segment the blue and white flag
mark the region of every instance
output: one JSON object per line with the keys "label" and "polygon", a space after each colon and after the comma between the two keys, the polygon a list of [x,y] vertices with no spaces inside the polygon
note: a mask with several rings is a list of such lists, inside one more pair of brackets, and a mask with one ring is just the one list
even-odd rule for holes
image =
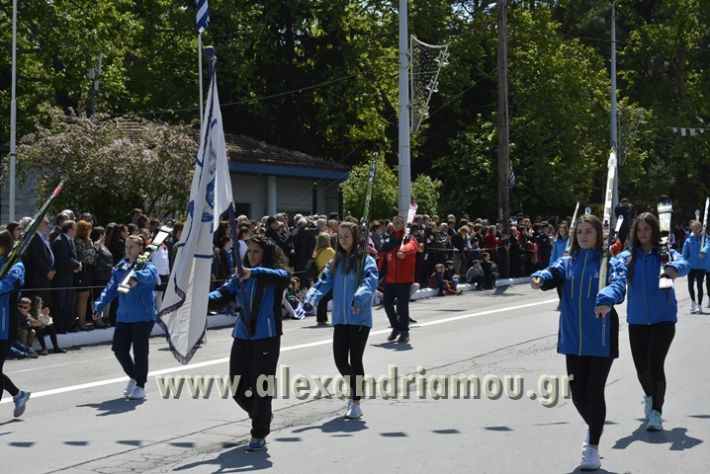
{"label": "blue and white flag", "polygon": [[192,181],[187,215],[180,241],[176,245],[177,251],[175,260],[158,316],[158,322],[165,331],[170,348],[177,360],[184,364],[188,363],[199,346],[204,342],[207,318],[208,295],[210,289],[213,254],[213,233],[218,228],[221,216],[231,205],[233,198],[215,72],[212,73],[195,172]]}
{"label": "blue and white flag", "polygon": [[202,33],[209,25],[209,21],[208,0],[196,0],[196,30],[198,34]]}

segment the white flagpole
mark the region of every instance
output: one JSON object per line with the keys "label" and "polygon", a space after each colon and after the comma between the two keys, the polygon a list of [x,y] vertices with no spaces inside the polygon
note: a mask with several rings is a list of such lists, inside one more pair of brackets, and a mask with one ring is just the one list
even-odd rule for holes
{"label": "white flagpole", "polygon": [[16,157],[16,70],[17,66],[16,47],[17,25],[17,0],[13,0],[12,33],[12,61],[11,84],[11,122],[10,145],[10,159],[9,182],[9,221],[15,221],[15,203]]}
{"label": "white flagpole", "polygon": [[199,112],[200,126],[200,130],[202,130],[203,112],[203,96],[204,98],[203,89],[203,85],[202,62],[202,51],[201,32],[198,32],[198,65],[199,87]]}

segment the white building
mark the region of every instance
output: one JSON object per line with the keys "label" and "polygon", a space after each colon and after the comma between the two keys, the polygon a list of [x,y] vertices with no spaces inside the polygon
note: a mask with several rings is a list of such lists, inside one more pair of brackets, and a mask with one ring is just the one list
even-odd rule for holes
{"label": "white building", "polygon": [[339,184],[348,178],[349,168],[341,164],[295,151],[288,150],[240,135],[227,134],[226,138],[233,192],[238,214],[244,214],[254,219],[284,211],[292,215],[296,213],[313,214],[314,194],[314,183],[316,188],[315,209],[318,214],[327,214],[331,212],[339,212]]}

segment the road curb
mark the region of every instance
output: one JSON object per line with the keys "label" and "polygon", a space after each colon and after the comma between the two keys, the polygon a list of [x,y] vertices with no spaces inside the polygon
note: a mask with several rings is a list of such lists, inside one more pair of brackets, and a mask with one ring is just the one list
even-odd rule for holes
{"label": "road curb", "polygon": [[[84,346],[96,345],[111,342],[113,338],[114,328],[95,329],[90,331],[83,331],[58,335],[59,346],[63,348],[74,348]],[[229,327],[233,326],[236,320],[235,316],[224,314],[218,314],[207,316],[207,329]],[[496,281],[496,287],[504,287],[512,285],[526,283],[530,281],[529,277],[501,279]],[[411,298],[411,300],[417,300],[435,297],[439,291],[429,288],[420,288]],[[475,291],[475,285],[464,283],[458,285],[457,288],[464,291]],[[151,337],[164,335],[164,332],[160,326],[156,324],[151,333]],[[39,346],[36,341],[34,345],[36,350],[39,350]]]}

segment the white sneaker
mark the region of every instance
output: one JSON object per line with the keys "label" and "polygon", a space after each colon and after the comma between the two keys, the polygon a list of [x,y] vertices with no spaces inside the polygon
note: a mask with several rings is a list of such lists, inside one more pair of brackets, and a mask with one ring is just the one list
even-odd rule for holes
{"label": "white sneaker", "polygon": [[661,431],[663,430],[661,414],[657,410],[652,410],[649,416],[646,428],[647,431]]}
{"label": "white sneaker", "polygon": [[644,396],[643,405],[644,403],[644,416],[647,421],[648,419],[650,414],[653,409],[652,406],[652,397],[650,396]]}
{"label": "white sneaker", "polygon": [[690,310],[690,314],[696,314],[697,312],[696,304],[695,302],[691,302]]}
{"label": "white sneaker", "polygon": [[581,450],[582,456],[584,456],[588,447],[589,447],[589,431],[587,431],[587,432],[581,446]]}
{"label": "white sneaker", "polygon": [[351,401],[348,407],[348,409],[346,413],[345,418],[352,419],[356,419],[362,417],[363,414],[361,408],[360,409],[360,404],[353,401]]}
{"label": "white sneaker", "polygon": [[128,399],[135,400],[144,400],[145,398],[145,393],[144,389],[136,385],[132,390],[127,396]]}
{"label": "white sneaker", "polygon": [[123,392],[123,396],[128,396],[133,390],[136,385],[136,381],[134,379],[130,379],[127,384]]}
{"label": "white sneaker", "polygon": [[583,471],[591,471],[598,470],[601,466],[598,450],[592,447],[588,447],[584,454],[583,460],[579,467]]}

